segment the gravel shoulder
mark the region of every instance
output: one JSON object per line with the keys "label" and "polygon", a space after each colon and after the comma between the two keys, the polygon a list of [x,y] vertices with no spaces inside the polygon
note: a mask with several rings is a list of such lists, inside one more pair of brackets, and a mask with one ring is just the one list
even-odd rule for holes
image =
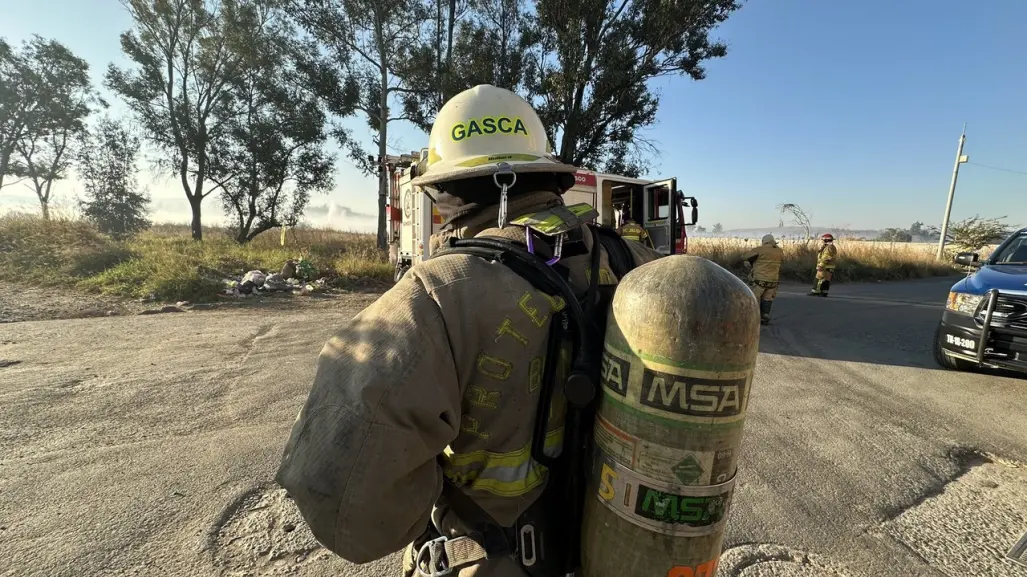
{"label": "gravel shoulder", "polygon": [[[0,324],[5,323],[89,318],[134,315],[146,312],[156,312],[167,306],[176,306],[176,303],[148,302],[120,297],[87,293],[73,289],[33,286],[0,280]],[[265,293],[248,295],[244,298],[227,296],[210,303],[187,304],[177,307],[185,310],[218,310],[231,311],[275,308],[283,311],[330,306],[358,295],[379,295],[385,288],[379,283],[360,287],[350,291],[337,289],[304,295],[288,293]]]}
{"label": "gravel shoulder", "polygon": [[0,281],[0,323],[61,319],[98,317],[131,314],[146,310],[146,304],[127,299],[91,294],[55,287],[44,287],[32,286],[6,281]]}

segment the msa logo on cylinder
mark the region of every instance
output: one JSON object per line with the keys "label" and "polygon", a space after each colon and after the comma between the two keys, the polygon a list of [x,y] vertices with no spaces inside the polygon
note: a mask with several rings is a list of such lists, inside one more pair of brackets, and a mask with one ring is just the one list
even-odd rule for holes
{"label": "msa logo on cylinder", "polygon": [[709,417],[729,417],[741,414],[745,407],[746,379],[721,380],[707,379],[669,374],[645,368],[643,372],[641,392],[639,401],[642,405],[682,415]]}
{"label": "msa logo on cylinder", "polygon": [[602,356],[601,379],[601,384],[622,397],[626,396],[630,373],[631,364],[628,362],[613,355],[608,351],[604,350]]}

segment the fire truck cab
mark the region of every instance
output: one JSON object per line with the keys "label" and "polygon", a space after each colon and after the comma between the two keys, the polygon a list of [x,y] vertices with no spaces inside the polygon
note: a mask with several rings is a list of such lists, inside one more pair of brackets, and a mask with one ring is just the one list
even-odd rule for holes
{"label": "fire truck cab", "polygon": [[[698,218],[698,205],[695,197],[687,197],[677,190],[676,178],[654,181],[580,170],[575,175],[575,185],[563,195],[566,204],[588,203],[599,211],[598,224],[617,229],[629,218],[646,229],[654,249],[664,254],[687,254],[687,226],[695,225]],[[414,187],[410,182],[426,164],[427,152],[427,147],[418,153],[389,158],[390,196],[386,209],[390,243],[390,260],[395,268],[395,281],[399,280],[413,265],[430,256],[430,236],[440,231],[442,222],[432,198],[419,187]]]}
{"label": "fire truck cab", "polygon": [[563,195],[566,204],[588,203],[599,211],[599,225],[618,229],[629,219],[642,226],[649,235],[653,248],[663,254],[687,254],[687,227],[696,224],[698,217],[698,203],[694,197],[687,197],[677,189],[676,178],[655,181],[580,170],[575,174],[576,184]]}

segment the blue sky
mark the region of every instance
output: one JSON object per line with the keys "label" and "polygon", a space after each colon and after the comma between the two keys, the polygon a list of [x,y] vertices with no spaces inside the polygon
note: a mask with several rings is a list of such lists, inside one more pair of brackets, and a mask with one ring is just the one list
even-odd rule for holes
{"label": "blue sky", "polygon": [[[1023,58],[1027,51],[1027,1],[993,0],[985,4],[952,0],[751,0],[715,33],[730,46],[728,57],[707,64],[708,78],[697,83],[683,78],[662,79],[654,84],[663,96],[657,124],[649,133],[663,152],[653,164],[652,177],[678,176],[679,187],[700,199],[702,224],[722,223],[726,229],[773,227],[780,218],[773,207],[782,202],[798,203],[812,212],[815,226],[860,228],[904,227],[917,220],[936,225],[941,219],[962,122],[968,123],[966,150],[971,162],[962,166],[952,217],[1005,215],[1012,224],[1027,225],[1027,175],[979,166],[984,165],[1027,173],[1027,79]],[[117,36],[132,23],[117,0],[0,0],[0,36],[16,43],[33,32],[59,39],[90,62],[98,82],[109,61],[124,66]],[[327,207],[310,219],[348,229],[371,229],[376,202],[374,181],[360,175],[349,163],[340,160],[335,191],[311,203]],[[188,204],[174,181],[145,174],[158,220],[187,220]],[[393,125],[395,152],[421,148],[427,136],[410,126]],[[33,202],[32,193],[18,185],[0,191],[0,206]],[[81,189],[73,179],[56,190],[65,203]],[[215,199],[207,199],[204,212],[212,220],[220,211]],[[362,120],[350,123],[365,137]]]}

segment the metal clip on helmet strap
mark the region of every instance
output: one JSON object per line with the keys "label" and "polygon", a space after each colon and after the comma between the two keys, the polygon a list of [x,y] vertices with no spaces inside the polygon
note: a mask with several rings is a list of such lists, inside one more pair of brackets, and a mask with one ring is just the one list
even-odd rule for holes
{"label": "metal clip on helmet strap", "polygon": [[[516,183],[517,177],[508,163],[504,162],[499,162],[497,172],[493,173],[493,180],[496,186],[501,189],[501,193],[498,220],[498,227],[502,229],[505,227],[507,215],[508,189],[513,187]],[[509,176],[510,184],[500,183],[500,175]]]}

